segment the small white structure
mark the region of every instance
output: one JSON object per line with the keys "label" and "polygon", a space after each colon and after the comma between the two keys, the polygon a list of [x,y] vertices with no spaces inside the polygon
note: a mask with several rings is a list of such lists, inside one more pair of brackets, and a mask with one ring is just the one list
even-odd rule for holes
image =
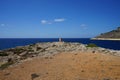
{"label": "small white structure", "polygon": [[62,42],[62,38],[59,38],[59,42]]}

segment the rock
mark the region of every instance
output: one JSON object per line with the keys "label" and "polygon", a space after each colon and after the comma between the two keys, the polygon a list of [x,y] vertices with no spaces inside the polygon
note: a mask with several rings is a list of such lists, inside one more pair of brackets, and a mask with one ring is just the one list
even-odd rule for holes
{"label": "rock", "polygon": [[45,57],[49,57],[56,54],[63,52],[82,52],[89,51],[93,53],[97,53],[97,52],[105,54],[108,54],[116,56],[120,56],[120,51],[116,50],[107,49],[98,47],[89,48],[85,46],[87,45],[79,43],[62,42],[61,42],[49,42],[45,43],[38,43],[25,46],[21,47],[21,46],[18,47],[5,50],[1,50],[0,53],[1,54],[5,53],[6,54],[8,55],[4,56],[0,56],[0,65],[9,61],[7,60],[11,58],[15,63],[17,63],[30,58],[31,59],[33,57],[40,56]]}
{"label": "rock", "polygon": [[41,47],[37,47],[36,50],[37,51],[41,50],[42,48]]}
{"label": "rock", "polygon": [[22,56],[25,56],[27,53],[27,51],[23,52],[20,54],[18,55]]}
{"label": "rock", "polygon": [[41,75],[39,75],[35,73],[31,74],[31,79],[34,80],[34,78],[36,78],[40,76]]}

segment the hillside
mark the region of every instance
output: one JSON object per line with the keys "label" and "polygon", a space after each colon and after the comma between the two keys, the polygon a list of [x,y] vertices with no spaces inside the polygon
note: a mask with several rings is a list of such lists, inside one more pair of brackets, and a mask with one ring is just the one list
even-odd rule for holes
{"label": "hillside", "polygon": [[98,36],[97,36],[94,38],[92,39],[111,39],[115,40],[113,39],[118,40],[120,39],[120,27],[119,27],[115,30],[113,30],[109,32],[103,33]]}

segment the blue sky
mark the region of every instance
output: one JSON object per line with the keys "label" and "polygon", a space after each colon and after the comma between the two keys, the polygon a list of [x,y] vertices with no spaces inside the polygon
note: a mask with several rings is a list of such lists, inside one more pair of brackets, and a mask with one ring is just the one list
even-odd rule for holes
{"label": "blue sky", "polygon": [[120,27],[120,0],[0,0],[0,38],[56,38],[60,37],[67,38],[82,38],[95,37],[95,36],[100,34],[101,33],[107,32],[117,28],[119,25]]}

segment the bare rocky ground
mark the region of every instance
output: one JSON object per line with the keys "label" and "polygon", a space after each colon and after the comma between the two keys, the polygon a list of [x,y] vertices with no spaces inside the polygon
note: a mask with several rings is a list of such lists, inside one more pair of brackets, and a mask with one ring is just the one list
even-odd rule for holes
{"label": "bare rocky ground", "polygon": [[120,80],[120,61],[119,63],[120,57],[116,56],[114,56],[107,54],[96,53],[84,52],[80,53],[82,52],[73,53],[75,52],[68,53],[66,52],[67,53],[62,53],[56,54],[52,56],[48,57],[38,57],[31,60],[28,60],[18,65],[12,67],[6,68],[8,69],[2,70],[0,72],[0,80]]}
{"label": "bare rocky ground", "polygon": [[54,42],[52,43],[40,43],[24,46],[14,48],[0,51],[0,75],[0,80],[120,80],[120,62],[119,64],[120,58],[120,51],[106,49],[98,47],[94,47],[90,48],[91,47],[86,47],[87,45],[82,44],[78,43],[74,43],[58,42]]}

